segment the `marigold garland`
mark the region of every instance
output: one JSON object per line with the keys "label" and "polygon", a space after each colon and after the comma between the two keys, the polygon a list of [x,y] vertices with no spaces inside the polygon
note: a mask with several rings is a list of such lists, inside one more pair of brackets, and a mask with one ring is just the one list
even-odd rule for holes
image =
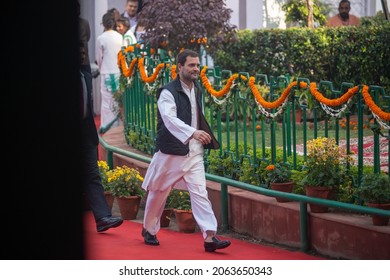
{"label": "marigold garland", "polygon": [[131,46],[127,46],[124,51],[124,52],[128,53],[126,52],[134,52],[134,46],[130,45]]}
{"label": "marigold garland", "polygon": [[[255,78],[250,76],[249,80],[249,84],[250,88],[258,103],[265,108],[270,109],[274,109],[282,105],[285,101],[290,93],[291,89],[295,86],[297,86],[298,83],[295,81],[289,84],[285,89],[280,97],[276,100],[272,102],[269,102],[264,99],[258,90],[255,84]],[[307,87],[307,83],[303,82],[300,82],[300,86],[301,88],[305,88]]]}
{"label": "marigold garland", "polygon": [[[144,64],[144,58],[133,58],[128,68],[124,54],[125,53],[130,52],[134,52],[134,46],[129,46],[123,51],[119,51],[117,58],[118,67],[121,69],[124,76],[129,77],[134,74],[135,65],[138,60],[138,67],[142,81],[146,83],[153,83],[157,78],[160,71],[163,67],[170,67],[170,63],[162,63],[158,64],[152,76],[148,77],[145,71]],[[274,109],[282,105],[289,95],[292,88],[297,85],[297,82],[293,82],[288,85],[278,99],[272,102],[266,101],[258,90],[255,84],[255,77],[249,77],[249,86],[257,102],[266,109]],[[321,103],[331,107],[335,107],[340,106],[349,101],[359,90],[359,86],[355,86],[351,88],[344,94],[340,97],[335,99],[329,99],[323,96],[323,94],[317,90],[316,83],[312,82],[310,85],[310,93]],[[206,74],[207,66],[204,66],[200,74],[201,81],[206,90],[213,96],[218,98],[224,96],[229,93],[230,89],[234,86],[233,82],[238,78],[239,74],[233,74],[228,80],[225,86],[221,90],[217,91],[213,88],[208,79]],[[382,120],[386,121],[390,121],[390,113],[381,110],[372,99],[367,85],[362,85],[362,94],[365,102],[372,112]],[[172,79],[176,79],[177,75],[176,71],[177,67],[176,65],[172,65],[170,74]],[[308,83],[302,82],[299,83],[300,88],[306,88]],[[244,80],[248,79],[242,75],[239,77]]]}
{"label": "marigold garland", "polygon": [[[204,66],[200,74],[201,80],[203,85],[208,92],[215,97],[221,97],[227,94],[230,90],[232,86],[234,80],[238,78],[238,74],[233,74],[228,80],[225,86],[219,91],[217,91],[213,88],[212,87],[208,79],[206,74],[207,68],[207,66]],[[241,78],[246,81],[246,77],[242,75],[241,74]]]}
{"label": "marigold garland", "polygon": [[119,51],[117,60],[118,66],[122,71],[122,72],[125,77],[129,77],[133,75],[135,64],[137,62],[137,58],[134,58],[131,62],[129,67],[127,67],[127,65],[125,57],[122,52],[123,51]]}
{"label": "marigold garland", "polygon": [[172,65],[171,72],[171,77],[172,79],[176,79],[177,76],[176,69],[177,68],[176,65]]}
{"label": "marigold garland", "polygon": [[369,95],[368,87],[367,85],[363,85],[362,94],[365,101],[365,102],[372,112],[377,115],[380,119],[387,121],[390,121],[390,113],[385,112],[378,107],[374,102],[372,99],[370,93]]}
{"label": "marigold garland", "polygon": [[358,92],[359,88],[358,86],[353,87],[351,88],[344,94],[340,97],[335,99],[329,99],[325,97],[318,91],[316,87],[316,83],[312,82],[310,85],[310,91],[311,93],[319,102],[332,107],[340,106],[348,101],[352,96]]}
{"label": "marigold garland", "polygon": [[[143,82],[148,83],[153,83],[156,79],[158,75],[160,70],[164,67],[165,64],[163,63],[158,64],[152,76],[148,77],[145,71],[144,64],[144,59],[143,57],[138,59],[138,66],[141,78]],[[167,65],[169,65],[168,63]]]}

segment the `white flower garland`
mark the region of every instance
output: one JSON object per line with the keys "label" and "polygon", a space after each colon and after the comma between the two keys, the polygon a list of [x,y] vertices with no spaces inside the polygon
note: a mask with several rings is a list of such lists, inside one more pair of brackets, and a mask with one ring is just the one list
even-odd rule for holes
{"label": "white flower garland", "polygon": [[231,96],[233,87],[237,85],[239,83],[235,83],[233,82],[228,92],[223,99],[219,99],[213,95],[211,94],[210,94],[214,101],[217,105],[223,105],[230,96]]}
{"label": "white flower garland", "polygon": [[351,102],[352,98],[351,98],[349,99],[348,99],[347,103],[343,104],[340,109],[335,109],[327,105],[320,102],[319,102],[322,108],[326,113],[327,114],[333,117],[339,118],[343,112],[347,109],[350,102]]}
{"label": "white flower garland", "polygon": [[284,102],[280,105],[275,113],[271,113],[266,110],[257,100],[256,98],[255,101],[257,105],[259,110],[265,117],[274,119],[276,117],[283,113],[284,109],[286,106],[288,102],[288,98],[286,98]]}
{"label": "white flower garland", "polygon": [[378,123],[383,129],[390,130],[390,126],[386,123],[377,115],[373,112],[371,111],[374,117]]}

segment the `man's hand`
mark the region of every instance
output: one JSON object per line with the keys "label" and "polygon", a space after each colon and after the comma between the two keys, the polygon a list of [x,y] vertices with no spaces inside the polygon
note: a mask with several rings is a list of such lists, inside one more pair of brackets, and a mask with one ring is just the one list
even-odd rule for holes
{"label": "man's hand", "polygon": [[208,144],[210,143],[212,139],[210,135],[206,132],[202,130],[197,130],[192,134],[193,138],[201,142],[203,145]]}

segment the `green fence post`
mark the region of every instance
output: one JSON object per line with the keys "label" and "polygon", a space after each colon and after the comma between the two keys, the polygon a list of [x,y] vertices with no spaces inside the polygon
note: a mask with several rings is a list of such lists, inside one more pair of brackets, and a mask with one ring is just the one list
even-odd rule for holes
{"label": "green fence post", "polygon": [[223,183],[221,183],[221,198],[222,222],[222,230],[223,232],[228,230],[228,191],[227,184]]}
{"label": "green fence post", "polygon": [[301,251],[304,252],[308,251],[309,246],[308,237],[308,222],[307,215],[308,217],[307,208],[307,203],[302,201],[300,201],[300,233],[301,247]]}

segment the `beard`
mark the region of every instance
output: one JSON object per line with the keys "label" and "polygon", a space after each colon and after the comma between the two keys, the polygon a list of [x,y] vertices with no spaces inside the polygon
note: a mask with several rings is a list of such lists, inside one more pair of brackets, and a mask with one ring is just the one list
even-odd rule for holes
{"label": "beard", "polygon": [[341,19],[345,21],[349,19],[349,14],[347,13],[340,13],[340,17],[343,18]]}

